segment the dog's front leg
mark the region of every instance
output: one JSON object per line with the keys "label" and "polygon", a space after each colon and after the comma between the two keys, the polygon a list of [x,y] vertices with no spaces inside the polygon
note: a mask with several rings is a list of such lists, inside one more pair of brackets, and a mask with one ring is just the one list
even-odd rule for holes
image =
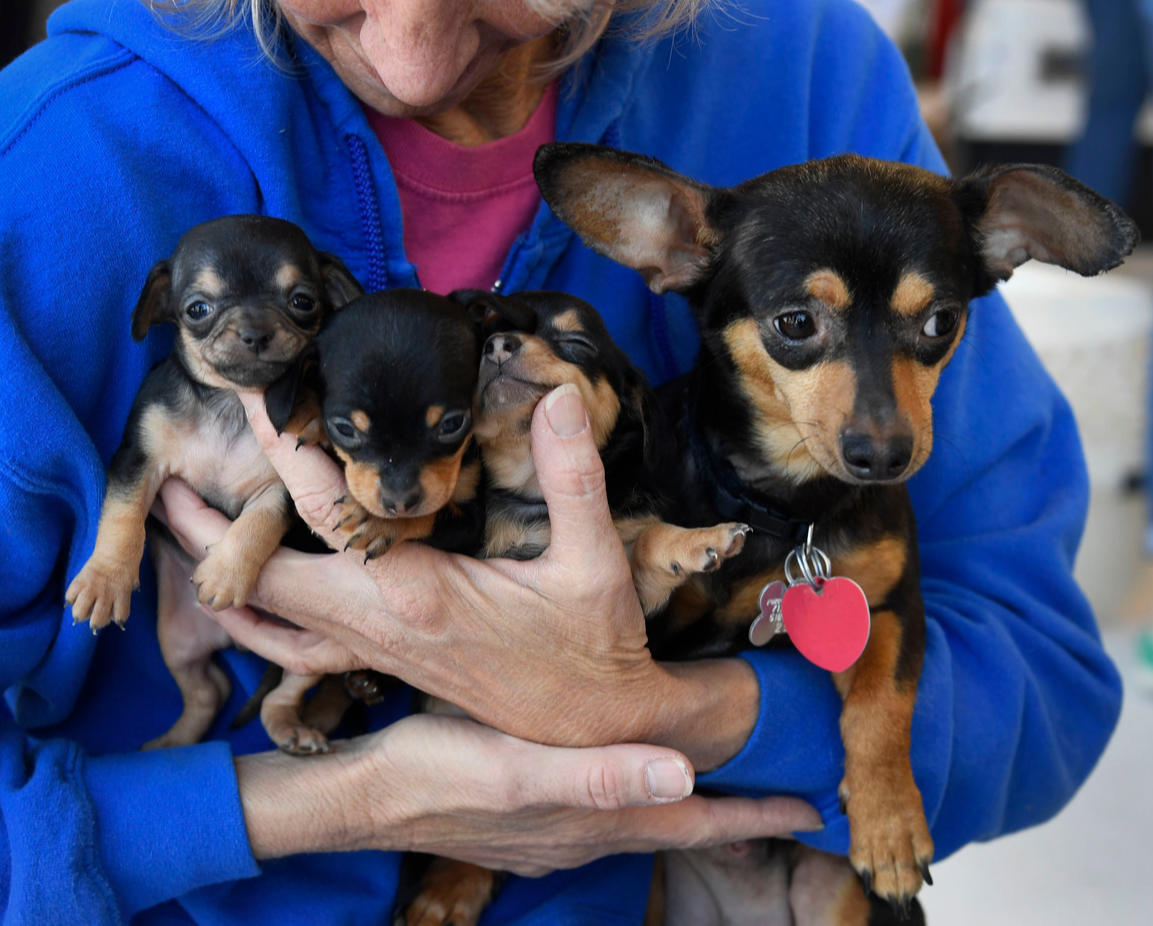
{"label": "dog's front leg", "polygon": [[113,621],[123,629],[129,615],[131,594],[139,585],[139,567],[146,541],[145,521],[163,479],[160,463],[142,450],[143,443],[138,437],[133,442],[126,441],[112,459],[93,553],[66,590],[65,602],[72,606],[74,622],[88,621],[93,634]]}
{"label": "dog's front leg", "polygon": [[256,583],[260,570],[278,547],[290,525],[291,500],[283,484],[276,482],[250,500],[219,542],[211,547],[192,575],[192,581],[196,585],[199,601],[217,611],[245,605]]}
{"label": "dog's front leg", "polygon": [[[843,699],[841,731],[845,749],[845,774],[840,786],[840,799],[850,823],[850,861],[868,887],[903,912],[921,886],[934,852],[919,790],[913,779],[910,757],[911,726],[921,658],[912,639],[904,622],[893,610],[881,609],[873,613],[870,640],[860,660],[847,671],[834,674],[834,682]],[[914,660],[916,672],[909,671]]]}
{"label": "dog's front leg", "polygon": [[[642,528],[629,546],[629,559],[634,583],[644,614],[649,617],[665,606],[673,592],[693,575],[715,571],[726,560],[736,555],[743,549],[746,536],[751,531],[746,524],[727,523],[701,528],[687,528],[656,521]],[[626,531],[618,524],[618,530],[625,542],[629,542]]]}

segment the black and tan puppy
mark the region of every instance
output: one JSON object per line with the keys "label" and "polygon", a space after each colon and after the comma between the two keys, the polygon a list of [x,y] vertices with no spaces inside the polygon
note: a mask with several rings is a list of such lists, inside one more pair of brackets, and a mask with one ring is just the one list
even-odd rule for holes
{"label": "black and tan puppy", "polygon": [[[646,617],[660,612],[673,592],[691,576],[712,571],[742,550],[749,529],[741,522],[686,528],[667,523],[669,500],[661,486],[669,480],[661,471],[675,462],[665,417],[647,380],[615,344],[596,309],[574,296],[557,292],[523,292],[509,298],[479,291],[457,291],[451,296],[473,311],[481,310],[500,327],[485,342],[476,391],[474,430],[483,461],[485,509],[483,557],[537,558],[550,545],[551,533],[546,504],[539,488],[529,441],[535,405],[548,393],[564,383],[577,386],[604,466],[608,502],[615,526],[627,549],[635,587]],[[445,921],[464,926],[475,923],[501,881],[501,874],[462,862],[434,858],[423,875],[405,867],[396,922],[412,926],[435,926]]]}
{"label": "black and tan puppy", "polygon": [[524,292],[511,297],[461,292],[453,295],[475,306],[523,305],[535,319],[532,328],[508,329],[487,337],[477,387],[476,435],[484,462],[486,501],[484,556],[528,559],[540,555],[550,544],[548,513],[533,468],[529,435],[535,405],[550,390],[567,383],[577,386],[604,466],[609,507],[619,534],[628,550],[634,581],[646,617],[665,607],[671,593],[691,575],[711,571],[742,550],[748,528],[742,523],[721,523],[690,530],[666,523],[669,501],[664,488],[668,481],[665,470],[674,463],[668,425],[651,386],[611,338],[599,314],[589,303],[560,292]]}
{"label": "black and tan puppy", "polygon": [[925,639],[915,524],[904,482],[923,465],[933,447],[931,396],[965,329],[969,304],[1031,257],[1090,276],[1117,265],[1138,240],[1134,225],[1107,201],[1055,169],[1022,165],[993,168],[956,181],[910,166],[844,156],[779,169],[727,190],[702,185],[649,158],[591,146],[556,144],[539,150],[534,169],[547,204],[595,250],[642,273],[651,290],[686,293],[700,327],[701,344],[694,370],[673,392],[684,464],[674,494],[690,525],[737,517],[755,527],[742,556],[675,595],[654,648],[667,659],[730,652],[743,645],[764,584],[781,576],[786,557],[812,525],[814,543],[832,558],[832,575],[852,578],[864,589],[872,614],[872,631],[861,659],[833,679],[843,699],[841,730],[846,756],[840,795],[851,825],[850,861],[868,887],[903,909],[926,877],[933,847],[909,758],[911,722]]}
{"label": "black and tan puppy", "polygon": [[211,660],[212,653],[230,644],[229,638],[187,599],[189,573],[200,602],[218,610],[245,604],[261,568],[288,530],[293,512],[292,501],[251,434],[236,388],[260,388],[280,377],[317,333],[324,317],[359,293],[360,287],[339,259],[316,251],[299,228],[283,220],[252,215],[226,217],[196,226],[182,237],[171,257],[153,266],[132,316],[132,337],[142,341],[152,324],[173,323],[179,330],[171,355],[148,374],[132,407],[122,443],[110,462],[106,495],[93,554],[65,593],[76,621],[87,620],[94,633],[113,621],[124,628],[145,545],[147,516],[159,487],[168,476],[181,477],[212,505],[234,520],[225,536],[197,566],[159,528],[147,530],[159,577],[158,636],[163,654],[184,698],[184,713],[170,731],[149,745],[177,745],[199,741],[229,694],[228,678]]}
{"label": "black and tan puppy", "polygon": [[[366,561],[381,556],[401,541],[419,540],[452,553],[477,554],[483,538],[483,504],[479,495],[480,463],[473,435],[473,401],[486,321],[485,306],[470,310],[445,297],[416,289],[394,289],[360,297],[333,316],[298,363],[266,391],[265,400],[270,419],[279,432],[298,434],[303,442],[323,442],[342,462],[348,487],[339,524],[347,538],[347,549],[363,551]],[[266,727],[282,727],[301,714],[304,695],[322,677],[285,675],[277,690],[264,699],[260,714]],[[370,702],[386,682],[372,671],[350,673],[346,680],[350,695]],[[510,306],[512,324],[525,320]]]}
{"label": "black and tan puppy", "polygon": [[393,289],[360,297],[331,319],[298,365],[266,391],[266,405],[272,425],[308,441],[323,440],[343,463],[349,493],[342,501],[342,530],[348,535],[348,548],[363,551],[367,560],[380,556],[401,540],[424,540],[446,551],[474,554],[479,548],[483,528],[478,498],[480,463],[473,435],[473,402],[486,322],[486,306],[469,310],[447,297],[416,289]]}

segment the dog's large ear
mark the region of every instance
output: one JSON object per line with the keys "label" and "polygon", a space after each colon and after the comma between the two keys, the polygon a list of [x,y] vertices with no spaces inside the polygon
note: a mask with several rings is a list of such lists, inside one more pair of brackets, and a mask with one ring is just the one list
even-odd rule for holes
{"label": "dog's large ear", "polygon": [[533,170],[542,195],[555,214],[578,234],[587,246],[610,259],[639,271],[654,293],[688,290],[705,276],[711,252],[719,240],[719,233],[708,219],[709,205],[718,191],[682,176],[655,159],[598,146],[573,143],[548,143],[537,150]]}
{"label": "dog's large ear", "polygon": [[298,395],[309,371],[315,367],[318,353],[315,343],[312,343],[299,355],[291,366],[276,380],[266,388],[264,397],[266,412],[278,435],[282,434],[292,417]]}
{"label": "dog's large ear", "polygon": [[324,252],[319,252],[318,255],[322,279],[326,295],[333,309],[340,309],[357,297],[364,295],[365,291],[343,262],[337,256]]}
{"label": "dog's large ear", "polygon": [[530,333],[535,332],[538,322],[535,310],[524,301],[477,289],[459,289],[450,293],[448,297],[466,310],[476,325],[482,344],[488,336],[498,331],[513,330]]}
{"label": "dog's large ear", "polygon": [[152,325],[172,320],[170,305],[171,289],[171,268],[168,260],[162,260],[154,265],[148,275],[142,292],[132,314],[131,335],[137,341],[142,341]]}
{"label": "dog's large ear", "polygon": [[992,279],[1007,280],[1016,267],[1030,259],[1058,265],[1088,277],[1116,267],[1140,240],[1136,225],[1111,202],[1057,168],[1038,165],[1014,164],[981,170],[957,182],[957,198],[975,230],[979,253]]}

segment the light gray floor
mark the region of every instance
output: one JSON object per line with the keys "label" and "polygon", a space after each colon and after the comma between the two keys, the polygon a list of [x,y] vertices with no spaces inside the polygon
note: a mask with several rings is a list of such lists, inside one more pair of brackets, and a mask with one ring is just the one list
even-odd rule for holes
{"label": "light gray floor", "polygon": [[1070,805],[1055,819],[1040,827],[981,845],[972,845],[934,867],[934,887],[923,889],[921,896],[929,926],[1148,926],[1153,923],[1153,696],[1134,685],[1133,631],[1116,629],[1106,632],[1106,644],[1121,669],[1127,688],[1119,726],[1099,765]]}

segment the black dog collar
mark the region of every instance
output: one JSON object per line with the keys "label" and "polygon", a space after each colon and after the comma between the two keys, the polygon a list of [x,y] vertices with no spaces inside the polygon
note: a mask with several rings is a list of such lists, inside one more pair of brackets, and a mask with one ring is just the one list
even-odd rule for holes
{"label": "black dog collar", "polygon": [[803,544],[809,535],[811,521],[796,519],[773,505],[767,497],[753,491],[741,481],[731,464],[724,460],[716,459],[699,430],[690,420],[687,424],[692,452],[703,482],[711,487],[713,504],[721,516],[730,520],[748,524],[756,531],[768,534],[791,545]]}

